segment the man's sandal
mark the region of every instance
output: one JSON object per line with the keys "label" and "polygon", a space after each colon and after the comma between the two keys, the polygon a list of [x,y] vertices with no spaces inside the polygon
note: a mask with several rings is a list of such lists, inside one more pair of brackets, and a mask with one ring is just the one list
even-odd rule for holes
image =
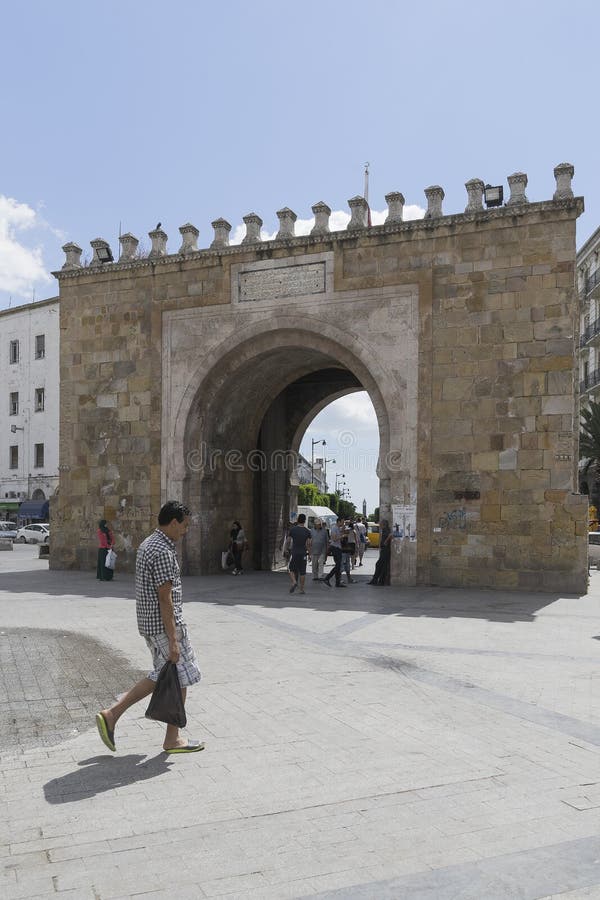
{"label": "man's sandal", "polygon": [[192,740],[188,740],[187,745],[181,747],[177,747],[169,749],[165,749],[164,753],[165,752],[170,754],[179,753],[184,753],[197,752],[203,750],[205,747],[205,743],[200,741]]}
{"label": "man's sandal", "polygon": [[109,728],[108,724],[102,713],[98,713],[96,716],[96,724],[101,739],[107,748],[115,753],[116,749],[114,739],[114,730]]}

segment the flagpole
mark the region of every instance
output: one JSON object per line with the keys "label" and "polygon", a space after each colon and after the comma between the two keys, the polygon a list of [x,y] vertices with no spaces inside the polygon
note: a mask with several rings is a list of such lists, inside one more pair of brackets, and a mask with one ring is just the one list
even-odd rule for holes
{"label": "flagpole", "polygon": [[367,162],[363,165],[365,166],[364,175],[364,199],[367,205],[367,227],[371,227],[372,224],[371,219],[371,212],[369,202],[369,167],[371,163]]}

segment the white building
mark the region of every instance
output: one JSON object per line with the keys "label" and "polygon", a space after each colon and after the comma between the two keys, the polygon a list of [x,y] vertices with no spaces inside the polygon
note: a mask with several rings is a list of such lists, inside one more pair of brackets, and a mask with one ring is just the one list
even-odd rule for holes
{"label": "white building", "polygon": [[298,454],[298,464],[297,471],[299,484],[305,484],[314,483],[320,493],[326,493],[326,483],[323,470],[322,459],[314,460],[311,467],[311,462],[306,459],[302,454]]}
{"label": "white building", "polygon": [[600,399],[600,228],[598,228],[580,249],[577,256],[577,283],[580,300],[580,394],[582,403]]}
{"label": "white building", "polygon": [[[15,519],[20,505],[24,500],[41,501],[49,499],[58,486],[59,420],[59,307],[58,298],[51,299],[0,311],[0,371],[3,375],[0,402],[0,432],[2,439],[0,450],[0,519]],[[27,518],[40,517],[31,505]]]}

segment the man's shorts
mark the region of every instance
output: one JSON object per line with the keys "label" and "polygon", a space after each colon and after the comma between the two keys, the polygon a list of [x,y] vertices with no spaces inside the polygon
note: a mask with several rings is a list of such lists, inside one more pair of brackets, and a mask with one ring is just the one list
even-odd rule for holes
{"label": "man's shorts", "polygon": [[[194,650],[188,638],[187,626],[176,626],[176,634],[180,651],[180,656],[177,667],[181,687],[184,688],[201,681],[201,674]],[[156,681],[161,669],[169,657],[169,641],[165,632],[153,636],[143,635],[153,658],[153,670],[146,675],[151,681]]]}
{"label": "man's shorts", "polygon": [[298,576],[302,576],[306,574],[307,558],[305,554],[292,554],[289,567],[290,571],[294,572]]}

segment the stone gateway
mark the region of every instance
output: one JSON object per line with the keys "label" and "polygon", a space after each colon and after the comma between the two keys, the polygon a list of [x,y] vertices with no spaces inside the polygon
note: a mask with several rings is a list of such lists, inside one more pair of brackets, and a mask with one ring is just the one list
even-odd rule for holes
{"label": "stone gateway", "polygon": [[557,190],[552,201],[529,203],[524,173],[509,175],[510,197],[505,206],[483,208],[484,182],[467,182],[467,209],[459,215],[443,215],[443,189],[427,188],[428,209],[423,220],[402,221],[404,199],[398,191],[387,195],[389,214],[385,224],[367,228],[367,204],[360,196],[349,201],[352,215],[347,231],[329,232],[329,206],[316,203],[313,233],[294,237],[295,213],[280,209],[277,238],[262,243],[258,215],[245,216],[247,235],[240,246],[229,246],[230,223],[217,219],[210,249],[197,249],[198,228],[184,224],[180,252],[169,254],[164,230],[151,231],[152,251],[139,259],[134,235],[122,235],[120,261],[113,261],[107,242],[96,238],[91,266],[81,267],[81,248],[65,244],[66,263],[60,272],[61,366],[60,491],[52,512],[52,567],[90,568],[95,554],[94,523],[102,517],[114,522],[120,567],[132,569],[136,550],[166,498],[181,498],[195,513],[183,550],[184,571],[194,574],[217,572],[233,519],[243,521],[254,568],[270,569],[280,562],[282,533],[297,492],[295,457],[308,423],[331,399],[366,389],[376,411],[380,434],[379,473],[381,517],[399,510],[408,526],[393,542],[392,583],[585,592],[587,584],[587,498],[575,493],[577,456],[575,225],[584,203],[571,192],[572,166],[556,167]]}

